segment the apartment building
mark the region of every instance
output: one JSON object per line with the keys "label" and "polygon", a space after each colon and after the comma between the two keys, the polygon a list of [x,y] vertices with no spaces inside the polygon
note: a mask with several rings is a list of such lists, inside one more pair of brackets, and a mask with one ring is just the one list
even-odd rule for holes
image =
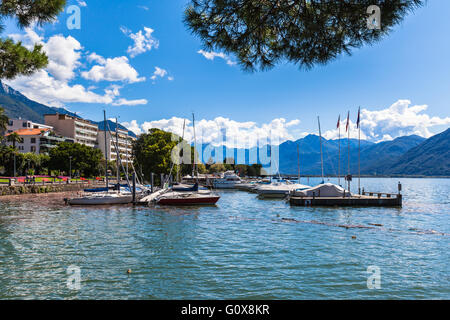
{"label": "apartment building", "polygon": [[[111,121],[107,121],[107,124],[103,121],[98,124],[99,129],[97,138],[98,143],[98,147],[102,152],[105,157],[111,161],[116,161],[117,157],[116,144],[116,140],[118,137],[118,146],[119,156],[124,166],[132,162],[132,143],[136,140],[136,136],[132,133],[125,129],[118,127],[117,134],[116,138],[116,124]],[[106,154],[105,151],[105,133],[106,135]]]}
{"label": "apartment building", "polygon": [[72,116],[65,114],[44,114],[45,124],[53,127],[55,132],[65,137],[72,138],[77,143],[83,144],[92,147],[96,147],[97,145],[98,125],[88,120],[83,119],[78,117]]}
{"label": "apartment building", "polygon": [[[38,154],[43,153],[47,153],[52,148],[56,147],[58,143],[65,141],[72,142],[74,141],[70,139],[58,136],[53,133],[51,128],[25,128],[16,130],[7,133],[6,136],[7,137],[14,132],[18,134],[22,138],[22,142],[16,142],[16,147],[20,153],[27,153],[29,152]],[[6,145],[13,145],[13,142],[6,141]]]}
{"label": "apartment building", "polygon": [[11,133],[17,130],[24,129],[48,129],[52,130],[53,128],[50,126],[34,122],[29,120],[25,120],[20,118],[16,119],[9,119],[6,131],[6,133]]}

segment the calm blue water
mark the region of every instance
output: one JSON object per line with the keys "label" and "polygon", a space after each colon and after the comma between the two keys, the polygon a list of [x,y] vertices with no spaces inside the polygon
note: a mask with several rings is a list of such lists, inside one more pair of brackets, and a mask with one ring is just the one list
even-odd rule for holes
{"label": "calm blue water", "polygon": [[[450,220],[449,209],[450,179],[363,179],[361,184],[369,191],[396,192],[398,180],[403,183],[404,205],[403,209],[389,208],[314,208],[293,207],[281,200],[257,200],[255,194],[236,191],[224,191],[216,207],[188,208],[139,208],[125,207],[101,208],[73,208],[36,201],[20,203],[0,201],[0,299],[33,298],[68,299],[182,299],[186,298],[209,299],[237,298],[242,299],[426,299],[450,299]],[[67,268],[72,264],[81,269],[81,290],[72,290],[67,287]],[[381,289],[367,289],[367,266],[379,266],[381,283]],[[369,223],[383,224],[372,229],[344,228],[335,225],[369,225]],[[300,222],[286,222],[282,218],[295,219]],[[314,220],[325,224],[307,223]]]}

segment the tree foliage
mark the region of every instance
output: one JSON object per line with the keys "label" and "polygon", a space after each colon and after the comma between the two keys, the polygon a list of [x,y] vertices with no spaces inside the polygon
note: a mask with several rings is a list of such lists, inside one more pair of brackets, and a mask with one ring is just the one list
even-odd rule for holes
{"label": "tree foliage", "polygon": [[0,107],[0,134],[2,134],[6,131],[9,119],[5,113],[5,112],[4,108]]}
{"label": "tree foliage", "polygon": [[[42,68],[48,64],[48,59],[42,49],[42,45],[36,44],[31,50],[23,46],[21,42],[14,43],[11,39],[0,39],[0,78],[6,78],[10,79],[20,75],[29,75]],[[41,25],[55,20],[57,16],[64,8],[66,0],[4,0],[0,2],[0,20],[7,18],[16,18],[18,23],[19,27],[27,27],[34,23]],[[0,32],[4,27],[0,24]]]}
{"label": "tree foliage", "polygon": [[[133,152],[135,157],[135,161],[141,165],[144,176],[149,182],[150,180],[151,173],[160,174],[167,174],[170,172],[171,164],[171,153],[173,148],[177,145],[180,140],[175,134],[173,139],[173,134],[159,129],[153,128],[148,131],[150,132],[140,135],[139,137],[135,142],[133,146]],[[172,174],[176,176],[176,165]]]}
{"label": "tree foliage", "polygon": [[[100,174],[101,168],[101,163],[103,156],[100,150],[78,143],[60,142],[57,147],[51,149],[49,153],[50,158],[48,166],[53,170],[60,170],[69,173],[70,163],[72,171],[79,172],[81,176],[90,177]],[[72,157],[70,162],[70,157]]]}
{"label": "tree foliage", "polygon": [[[310,68],[315,65],[325,64],[342,54],[351,54],[351,50],[378,41],[388,34],[396,24],[400,23],[408,12],[423,4],[425,0],[342,0],[336,1],[318,0],[192,0],[185,12],[184,22],[190,30],[201,39],[206,50],[221,50],[235,55],[243,69],[249,71],[269,69],[283,60],[291,62],[305,68]],[[367,28],[367,8],[371,5],[378,5],[381,10],[381,30]]]}

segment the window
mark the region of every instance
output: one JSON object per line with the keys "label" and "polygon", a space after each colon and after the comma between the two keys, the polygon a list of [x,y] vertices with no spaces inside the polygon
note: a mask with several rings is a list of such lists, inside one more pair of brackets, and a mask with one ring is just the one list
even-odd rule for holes
{"label": "window", "polygon": [[31,146],[30,148],[30,152],[36,152],[36,146]]}
{"label": "window", "polygon": [[13,120],[9,120],[9,124],[7,125],[12,126],[13,126]]}
{"label": "window", "polygon": [[26,128],[27,126],[27,122],[23,122],[22,125],[22,126]]}
{"label": "window", "polygon": [[34,143],[32,144],[36,143],[36,138],[31,138],[31,143]]}

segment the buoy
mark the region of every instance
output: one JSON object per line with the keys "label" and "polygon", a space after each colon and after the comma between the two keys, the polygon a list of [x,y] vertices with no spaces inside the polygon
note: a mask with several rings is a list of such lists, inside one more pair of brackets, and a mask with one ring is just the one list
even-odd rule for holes
{"label": "buoy", "polygon": [[131,272],[131,269],[128,269],[127,272],[129,274],[131,274],[132,270]]}
{"label": "buoy", "polygon": [[352,236],[352,239],[356,239],[357,237],[356,236]]}

